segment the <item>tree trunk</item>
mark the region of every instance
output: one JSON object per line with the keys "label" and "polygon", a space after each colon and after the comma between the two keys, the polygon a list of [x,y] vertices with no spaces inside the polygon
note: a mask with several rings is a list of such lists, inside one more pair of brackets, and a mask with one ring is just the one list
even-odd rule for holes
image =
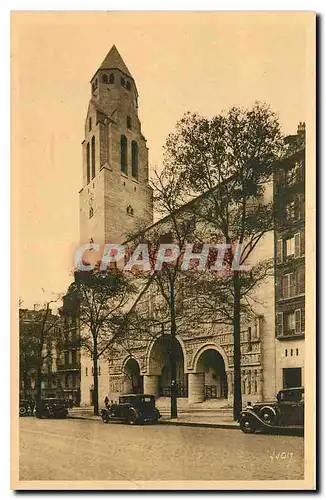
{"label": "tree trunk", "polygon": [[99,407],[98,386],[98,354],[97,343],[94,339],[93,363],[93,376],[94,386],[93,395],[94,411],[94,415],[99,415]]}
{"label": "tree trunk", "polygon": [[233,279],[234,295],[234,309],[233,320],[234,326],[233,330],[234,344],[234,391],[233,414],[234,420],[239,420],[242,409],[241,377],[241,358],[240,335],[240,330],[241,326],[240,319],[240,291],[241,289],[239,273],[238,271],[234,271]]}
{"label": "tree trunk", "polygon": [[42,368],[41,366],[37,368],[35,385],[36,395],[36,407],[38,408],[40,406],[42,389]]}
{"label": "tree trunk", "polygon": [[28,394],[27,393],[28,374],[26,370],[25,372],[24,370],[22,379],[23,383],[23,398],[26,399],[27,399]]}
{"label": "tree trunk", "polygon": [[176,346],[177,342],[176,337],[176,331],[175,308],[174,283],[173,279],[170,282],[170,311],[171,315],[170,356],[171,388],[171,418],[177,418],[177,382],[176,378],[177,374],[176,361]]}

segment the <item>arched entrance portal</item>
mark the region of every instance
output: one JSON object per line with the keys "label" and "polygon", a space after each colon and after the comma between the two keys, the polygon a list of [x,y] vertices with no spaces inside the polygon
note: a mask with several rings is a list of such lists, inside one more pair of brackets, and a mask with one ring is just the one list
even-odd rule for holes
{"label": "arched entrance portal", "polygon": [[204,382],[205,388],[205,399],[209,399],[228,398],[228,393],[227,379],[224,361],[221,355],[216,350],[208,349],[201,354],[197,362],[197,371],[205,374]]}
{"label": "arched entrance portal", "polygon": [[139,394],[143,393],[143,379],[140,373],[140,368],[138,362],[133,358],[129,358],[124,365],[123,370],[124,381],[123,382],[123,390],[124,394]]}
{"label": "arched entrance portal", "polygon": [[194,368],[194,372],[189,375],[189,398],[190,402],[201,402],[207,399],[228,399],[228,386],[225,362],[223,357],[217,349],[213,347],[207,347],[200,350],[195,358]]}
{"label": "arched entrance portal", "polygon": [[147,380],[148,392],[155,392],[155,395],[167,397],[171,395],[171,352],[173,347],[174,354],[176,359],[176,372],[177,394],[178,397],[187,397],[187,376],[184,372],[184,358],[181,346],[177,339],[175,339],[173,344],[170,336],[164,336],[155,341],[149,354],[148,371],[148,376],[144,377],[146,382]]}

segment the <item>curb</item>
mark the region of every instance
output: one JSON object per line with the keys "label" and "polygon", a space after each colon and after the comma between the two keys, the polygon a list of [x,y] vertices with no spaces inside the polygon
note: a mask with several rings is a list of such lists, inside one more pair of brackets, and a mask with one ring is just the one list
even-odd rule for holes
{"label": "curb", "polygon": [[[179,426],[209,428],[214,428],[235,429],[240,429],[239,424],[235,423],[215,423],[193,422],[160,420],[156,424],[162,425],[175,426]],[[94,421],[101,420],[100,416],[89,417],[87,416],[79,416],[68,416],[67,419],[79,419],[83,420]]]}
{"label": "curb", "polygon": [[240,429],[240,428],[239,424],[235,423],[215,423],[193,422],[171,421],[167,421],[161,420],[157,423],[161,425],[180,426],[194,427],[201,428],[214,428],[235,429]]}

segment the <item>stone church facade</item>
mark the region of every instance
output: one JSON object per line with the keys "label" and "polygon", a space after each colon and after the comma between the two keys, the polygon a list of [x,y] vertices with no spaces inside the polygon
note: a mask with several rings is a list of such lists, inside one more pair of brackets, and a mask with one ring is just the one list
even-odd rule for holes
{"label": "stone church facade", "polygon": [[[141,224],[151,225],[153,220],[152,192],[148,182],[148,151],[138,115],[138,94],[135,81],[114,45],[91,80],[91,94],[85,124],[85,139],[82,144],[83,154],[83,187],[80,192],[80,227],[81,245],[93,241],[97,243],[122,243],[128,233],[136,229]],[[199,403],[207,399],[220,399],[231,403],[233,396],[233,350],[232,327],[211,327],[195,332],[190,331],[177,337],[178,347],[178,373],[177,384],[179,397],[187,397],[190,403]],[[106,395],[115,400],[119,394],[134,392],[150,393],[159,396],[169,396],[169,370],[166,345],[166,334],[159,333],[134,340],[132,347],[127,352],[117,348],[109,360],[103,359],[99,365],[99,397],[101,403]],[[243,325],[241,335],[243,400],[247,401],[268,399],[275,396],[275,340],[274,279],[272,278],[256,292],[260,300],[256,317],[251,324]],[[92,390],[92,365],[90,359],[81,355],[81,405],[91,404]],[[265,235],[255,251],[255,259],[259,260],[274,256],[274,237],[272,232]]]}

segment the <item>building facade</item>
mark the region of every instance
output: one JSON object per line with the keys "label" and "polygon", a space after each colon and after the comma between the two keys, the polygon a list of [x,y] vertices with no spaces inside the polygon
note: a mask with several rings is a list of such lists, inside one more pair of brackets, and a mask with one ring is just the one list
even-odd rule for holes
{"label": "building facade", "polygon": [[81,368],[79,342],[79,327],[78,320],[76,317],[68,315],[62,315],[63,329],[62,341],[61,344],[57,359],[57,377],[63,397],[67,400],[72,401],[74,405],[79,406],[81,401],[80,388],[80,374]]}
{"label": "building facade", "polygon": [[300,123],[296,135],[287,137],[288,154],[278,167],[274,179],[274,190],[277,224],[275,232],[275,278],[276,284],[275,293],[276,335],[276,389],[304,386],[304,379],[305,297],[305,123]]}
{"label": "building facade", "polygon": [[[149,227],[153,219],[152,192],[148,182],[148,151],[138,115],[138,94],[135,81],[114,45],[91,80],[91,94],[85,124],[85,139],[82,144],[83,154],[83,186],[80,192],[80,223],[81,243],[120,243],[126,240],[127,235],[140,227]],[[285,286],[286,281],[294,278],[282,278],[283,296],[279,297],[279,282],[283,263],[277,261],[275,276],[271,277],[257,291],[258,304],[255,318],[248,324],[243,324],[241,334],[242,393],[244,401],[263,400],[275,397],[276,390],[290,383],[285,369],[297,367],[289,363],[290,354],[283,363],[282,351],[302,352],[295,342],[302,340],[302,330],[304,323],[304,308],[301,297],[296,299],[302,302],[291,303],[295,311],[300,310],[301,326],[291,339],[280,327],[280,317],[287,321],[285,289],[290,289],[292,285]],[[177,336],[177,384],[179,397],[187,397],[190,403],[199,403],[211,397],[231,404],[233,397],[233,340],[232,327],[212,326],[194,332],[190,329]],[[169,395],[170,373],[168,351],[168,332],[157,331],[148,335],[133,336],[132,346],[127,350],[118,347],[110,352],[109,359],[99,360],[99,395],[100,403],[107,396],[114,401],[121,393],[142,392],[154,394],[158,397]],[[280,224],[278,230],[267,232],[256,247],[253,257],[255,261],[274,257],[282,239],[282,245],[288,245],[285,240],[289,234]],[[91,360],[81,353],[80,384],[81,405],[92,404],[93,381]],[[281,182],[274,181],[265,191],[272,198],[280,188]],[[302,229],[293,226],[290,231],[294,239]],[[292,362],[299,363],[300,355],[292,355]],[[285,347],[284,338],[291,342],[291,347]],[[296,158],[284,162],[282,168]],[[144,301],[149,305],[151,298],[147,297]],[[286,379],[281,380],[281,371]],[[294,312],[297,323],[298,313]]]}
{"label": "building facade", "polygon": [[40,361],[39,351],[42,346],[42,358],[43,358],[41,378],[41,397],[63,397],[63,391],[60,377],[58,373],[58,362],[61,348],[63,329],[61,317],[45,307],[42,308],[36,307],[32,310],[20,308],[19,313],[20,347],[20,396],[24,398],[36,398],[36,387],[37,371]]}

